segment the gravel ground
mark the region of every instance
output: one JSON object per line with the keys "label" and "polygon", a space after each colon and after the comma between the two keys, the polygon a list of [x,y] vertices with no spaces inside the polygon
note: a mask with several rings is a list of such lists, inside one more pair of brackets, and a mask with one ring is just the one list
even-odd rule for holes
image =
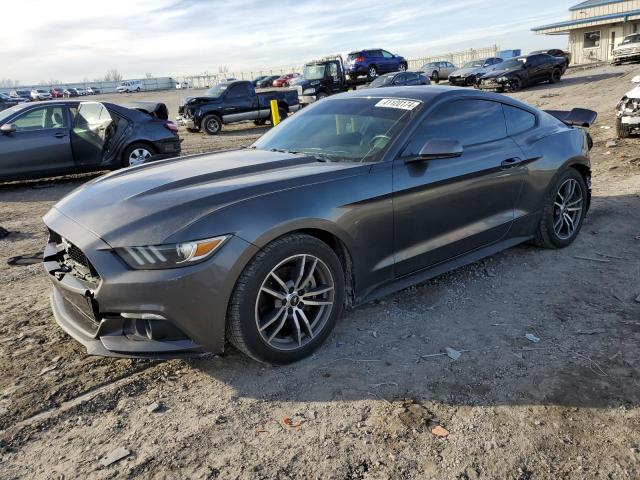
{"label": "gravel ground", "polygon": [[[83,348],[55,326],[48,303],[49,282],[38,263],[30,264],[28,255],[41,253],[46,233],[40,218],[55,202],[90,176],[0,186],[0,225],[12,233],[0,241],[0,478],[207,478],[464,479],[640,479],[640,137],[619,141],[615,147],[605,147],[614,134],[614,108],[640,66],[609,67],[568,74],[559,85],[543,85],[515,95],[544,108],[586,107],[599,111],[599,121],[591,130],[596,144],[592,152],[594,200],[581,234],[572,247],[557,251],[521,246],[346,313],[324,346],[314,356],[289,367],[270,368],[253,362],[231,348],[222,356],[164,362],[88,357]],[[249,144],[265,130],[239,124],[217,137],[182,132],[185,154]],[[162,99],[174,110],[181,92],[143,93],[135,98]],[[463,352],[457,361],[441,354],[447,346]],[[528,332],[541,338],[537,344],[524,338]],[[10,258],[27,255],[14,266]]]}

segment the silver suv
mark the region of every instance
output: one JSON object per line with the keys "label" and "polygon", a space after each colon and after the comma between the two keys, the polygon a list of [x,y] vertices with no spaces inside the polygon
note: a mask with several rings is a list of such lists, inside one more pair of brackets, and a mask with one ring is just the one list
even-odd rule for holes
{"label": "silver suv", "polygon": [[448,79],[449,75],[458,68],[450,62],[446,61],[440,61],[428,63],[422,66],[421,70],[427,75],[436,83],[443,79],[445,80]]}

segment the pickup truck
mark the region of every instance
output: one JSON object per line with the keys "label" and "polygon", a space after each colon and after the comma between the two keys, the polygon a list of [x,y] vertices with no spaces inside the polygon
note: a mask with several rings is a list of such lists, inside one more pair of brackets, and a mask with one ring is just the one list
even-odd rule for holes
{"label": "pickup truck", "polygon": [[270,101],[274,99],[278,101],[280,118],[283,119],[300,108],[297,91],[293,90],[285,90],[256,92],[254,85],[249,81],[233,81],[218,84],[210,89],[202,96],[186,97],[178,109],[177,123],[186,127],[189,131],[194,132],[202,130],[208,134],[213,135],[218,134],[222,129],[222,125],[252,120],[258,125],[266,123],[271,118]]}

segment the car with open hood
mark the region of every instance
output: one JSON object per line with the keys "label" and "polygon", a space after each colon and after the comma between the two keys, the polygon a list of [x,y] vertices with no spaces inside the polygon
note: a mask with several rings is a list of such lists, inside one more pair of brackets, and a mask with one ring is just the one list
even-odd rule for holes
{"label": "car with open hood", "polygon": [[355,91],[336,95],[314,103],[267,132],[249,148],[153,162],[105,175],[86,183],[58,202],[43,218],[49,232],[43,263],[52,285],[51,305],[58,324],[93,354],[120,356],[174,356],[223,351],[227,341],[257,360],[276,364],[292,362],[313,353],[329,336],[345,306],[357,306],[523,242],[532,241],[543,247],[560,248],[571,244],[578,235],[590,203],[590,139],[585,129],[595,121],[595,113],[584,109],[547,113],[510,97],[467,89],[417,86]]}
{"label": "car with open hood", "polygon": [[536,55],[523,56],[510,59],[500,64],[501,65],[488,73],[480,77],[477,82],[477,87],[483,90],[488,90],[500,92],[509,91],[514,92],[535,84],[547,81],[550,83],[556,83],[560,82],[563,74],[564,59],[560,57],[555,57],[545,54],[534,54]]}
{"label": "car with open hood", "polygon": [[33,102],[21,104],[0,112],[0,181],[22,180],[89,171],[111,170],[140,164],[146,161],[180,155],[181,143],[177,133],[177,126],[169,120],[166,106],[162,103],[140,102],[129,104],[129,108],[109,103],[88,102],[69,100],[51,100],[44,102]]}
{"label": "car with open hood", "polygon": [[640,129],[640,74],[631,80],[635,84],[635,88],[627,92],[620,101],[616,108],[616,127],[618,138],[627,138]]}
{"label": "car with open hood", "polygon": [[472,86],[476,84],[478,78],[490,71],[498,67],[503,61],[503,59],[498,57],[489,57],[474,60],[467,62],[459,69],[453,71],[448,78],[449,84],[453,86]]}

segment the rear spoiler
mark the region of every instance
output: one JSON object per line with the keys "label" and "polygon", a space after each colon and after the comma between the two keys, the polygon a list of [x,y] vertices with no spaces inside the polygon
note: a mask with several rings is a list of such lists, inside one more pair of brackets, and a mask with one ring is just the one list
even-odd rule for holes
{"label": "rear spoiler", "polygon": [[150,115],[160,120],[167,120],[169,116],[167,107],[164,103],[156,102],[151,102],[137,101],[125,104],[124,107],[137,110]]}
{"label": "rear spoiler", "polygon": [[545,112],[553,116],[557,119],[569,126],[575,126],[587,128],[591,127],[595,123],[598,113],[591,110],[579,108],[575,108],[570,111],[554,110],[545,110]]}

